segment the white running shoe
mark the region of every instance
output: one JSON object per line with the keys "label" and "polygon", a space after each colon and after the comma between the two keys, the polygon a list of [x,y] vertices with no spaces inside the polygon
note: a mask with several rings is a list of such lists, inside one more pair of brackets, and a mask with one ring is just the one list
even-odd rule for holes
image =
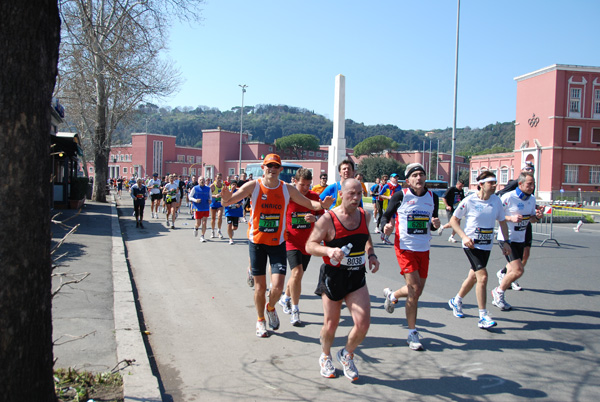
{"label": "white running shoe", "polygon": [[455,243],[457,243],[457,241],[452,235],[448,238],[448,242]]}
{"label": "white running shoe", "polygon": [[206,242],[206,240],[204,236],[202,234],[200,237],[200,242],[204,242],[202,243]]}
{"label": "white running shoe", "polygon": [[231,245],[235,244],[234,243],[233,239],[229,239],[229,244]]}
{"label": "white running shoe", "polygon": [[284,294],[283,293],[278,302],[282,307],[282,311],[286,314],[290,314],[292,313],[292,309],[291,298],[289,298]]}
{"label": "white running shoe", "polygon": [[501,285],[504,277],[505,275],[506,274],[501,271],[505,268],[500,269],[497,273],[498,281],[499,281],[499,285]]}
{"label": "white running shoe", "polygon": [[460,302],[456,302],[455,298],[451,298],[448,303],[450,307],[453,311],[454,316],[460,318],[464,318],[464,315],[462,309],[462,301]]}
{"label": "white running shoe", "polygon": [[380,233],[380,231],[378,227],[375,227],[375,233],[378,234]]}
{"label": "white running shoe", "polygon": [[506,292],[500,292],[499,293],[498,288],[493,288],[492,293],[493,299],[492,304],[499,308],[499,309],[503,311],[512,309],[512,306],[506,302],[504,298],[504,293]]}
{"label": "white running shoe", "polygon": [[303,325],[300,319],[300,314],[299,310],[293,310],[291,313],[290,321],[292,325],[296,327],[300,327]]}
{"label": "white running shoe", "polygon": [[341,363],[343,367],[344,375],[352,381],[359,379],[358,371],[355,365],[353,360],[354,354],[352,353],[348,353],[344,356],[343,351],[344,353],[345,348],[343,348],[338,351],[337,356],[337,360]]}
{"label": "white running shoe", "polygon": [[520,283],[516,282],[517,281],[511,283],[511,289],[517,291],[521,291],[524,289],[518,284]]}
{"label": "white running shoe", "polygon": [[269,320],[269,326],[272,330],[276,330],[279,329],[280,323],[276,310],[268,311],[268,308],[266,311],[266,315]]}
{"label": "white running shoe", "polygon": [[268,332],[266,328],[266,324],[265,320],[258,320],[256,324],[256,334],[258,337],[265,338],[269,336]]}
{"label": "white running shoe", "polygon": [[214,230],[211,230],[211,234],[210,238],[215,238],[216,237],[215,234]]}
{"label": "white running shoe", "polygon": [[328,378],[334,378],[336,375],[336,371],[330,356],[326,355],[322,353],[319,359],[320,369],[320,373],[323,377]]}
{"label": "white running shoe", "polygon": [[491,319],[489,315],[485,313],[485,315],[481,317],[478,323],[478,327],[482,329],[488,329],[493,327],[497,325],[497,323]]}
{"label": "white running shoe", "polygon": [[194,237],[198,237],[199,230],[196,228],[194,230]]}
{"label": "white running shoe", "polygon": [[438,236],[442,236],[444,229],[443,225],[438,228],[438,233],[437,231]]}
{"label": "white running shoe", "polygon": [[424,350],[419,338],[420,337],[419,333],[416,331],[409,334],[407,341],[409,348],[413,350],[418,351]]}
{"label": "white running shoe", "polygon": [[247,285],[252,288],[253,286],[254,288],[254,278],[251,272],[250,267],[248,267],[247,274]]}
{"label": "white running shoe", "polygon": [[384,298],[385,298],[384,305],[385,310],[389,313],[393,313],[395,308],[395,303],[394,303],[390,300],[389,295],[392,294],[392,290],[390,288],[386,288],[383,290]]}
{"label": "white running shoe", "polygon": [[219,229],[218,234],[219,239],[223,239],[223,236],[220,230]]}

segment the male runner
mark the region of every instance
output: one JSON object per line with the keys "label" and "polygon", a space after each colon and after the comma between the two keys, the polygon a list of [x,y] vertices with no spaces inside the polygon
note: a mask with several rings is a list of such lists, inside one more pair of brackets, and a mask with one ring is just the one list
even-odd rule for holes
{"label": "male runner", "polygon": [[[264,315],[266,306],[266,314],[269,319],[269,326],[274,330],[279,329],[279,320],[275,307],[283,289],[286,270],[286,247],[285,243],[286,221],[285,216],[289,201],[293,200],[300,205],[313,210],[328,208],[333,201],[331,196],[320,202],[308,200],[294,187],[278,178],[283,169],[279,155],[269,154],[264,158],[262,166],[263,177],[247,183],[234,194],[224,187],[221,193],[223,206],[231,205],[250,195],[252,207],[248,231],[251,268],[255,286],[254,298],[258,319],[256,326],[256,335],[260,337],[268,337]],[[272,287],[267,304],[265,294],[267,289],[266,282],[266,275],[267,257],[271,266],[271,281]]]}
{"label": "male runner", "polygon": [[509,310],[513,307],[505,301],[504,293],[509,286],[523,275],[524,271],[524,267],[522,260],[525,247],[526,230],[528,223],[535,223],[542,218],[542,211],[537,209],[535,197],[532,195],[535,187],[535,181],[532,172],[524,172],[519,175],[518,182],[518,186],[515,190],[505,194],[501,197],[508,225],[508,240],[501,231],[498,234],[498,242],[502,248],[507,240],[510,244],[511,251],[510,255],[505,255],[508,262],[508,268],[507,272],[499,286],[492,290],[492,294],[494,298],[492,303],[501,310]]}
{"label": "male runner", "polygon": [[[383,200],[382,205],[382,211],[386,211],[389,201],[392,197],[395,192],[401,189],[401,187],[398,183],[398,177],[396,173],[392,173],[389,178],[389,181],[382,186],[379,196]],[[381,241],[385,244],[389,245],[394,244],[389,240],[389,236],[382,233],[381,236]]]}
{"label": "male runner", "polygon": [[[531,223],[528,223],[525,234],[525,246],[523,252],[523,256],[522,260],[523,266],[524,268],[530,256],[532,241],[532,227]],[[497,196],[501,197],[508,192],[513,191],[518,187],[518,179],[515,179],[508,182],[504,187],[504,188],[496,193]],[[534,167],[532,161],[526,161],[522,166],[521,173],[526,172],[534,173]],[[501,284],[508,267],[508,264],[497,272],[497,276],[500,284]],[[511,283],[511,289],[519,291],[523,290],[517,281]],[[535,186],[533,191],[535,192]]]}
{"label": "male runner", "polygon": [[382,192],[383,191],[381,191],[388,181],[389,176],[387,174],[383,174],[379,183],[379,185],[377,203],[378,210],[380,211],[379,215],[377,219],[377,225],[376,223],[375,233],[380,233],[381,221],[382,216],[385,211],[385,209],[383,205],[384,199],[380,196]]}
{"label": "male runner", "polygon": [[159,208],[162,198],[161,182],[158,178],[158,173],[154,173],[152,179],[148,180],[146,185],[150,192],[151,200],[151,208],[152,218],[158,219],[158,214]]}
{"label": "male runner", "polygon": [[[330,195],[333,198],[334,202],[331,206],[331,209],[337,206],[341,205],[341,198],[338,198],[338,195],[341,191],[341,184],[346,180],[354,176],[355,167],[354,163],[350,160],[346,159],[341,162],[338,166],[338,170],[340,175],[340,181],[334,183],[328,186],[320,195],[321,200],[323,200]],[[361,200],[361,208],[362,206],[362,198]]]}
{"label": "male runner", "polygon": [[206,186],[204,177],[198,177],[198,184],[191,189],[189,195],[189,199],[192,204],[192,209],[194,213],[195,222],[194,235],[196,238],[198,235],[198,229],[202,226],[202,232],[200,238],[200,242],[206,242],[205,238],[205,234],[207,226],[207,219],[209,215],[210,204],[211,196],[210,187]]}
{"label": "male runner", "polygon": [[[283,312],[287,314],[291,314],[290,322],[295,326],[303,326],[300,318],[299,303],[301,292],[301,281],[310,261],[311,256],[306,252],[305,245],[316,221],[323,211],[318,211],[313,214],[311,210],[301,206],[294,201],[290,201],[286,216],[287,238],[286,242],[287,258],[289,264],[291,268],[291,276],[288,281],[286,289],[282,294],[279,303],[283,308]],[[294,185],[299,192],[310,200],[319,201],[319,195],[309,190],[312,180],[312,171],[302,168],[296,172]]]}
{"label": "male runner", "polygon": [[423,350],[416,327],[418,300],[423,291],[428,274],[431,231],[440,227],[440,221],[438,217],[438,196],[425,187],[425,171],[422,165],[418,163],[412,163],[407,166],[405,173],[406,181],[409,187],[396,192],[392,197],[382,218],[382,223],[385,235],[390,235],[394,228],[395,220],[396,234],[394,246],[398,262],[407,285],[393,292],[390,288],[385,288],[383,292],[385,297],[384,307],[388,313],[393,313],[395,305],[399,298],[406,298],[405,310],[409,331],[407,343],[412,350]]}
{"label": "male runner", "polygon": [[[325,214],[317,221],[306,245],[307,250],[311,255],[323,257],[324,264],[321,266],[318,286],[315,293],[322,298],[324,314],[324,323],[320,333],[320,340],[322,351],[319,361],[321,375],[328,378],[336,377],[331,357],[331,349],[340,320],[342,304],[344,300],[355,324],[350,331],[344,348],[340,349],[337,354],[337,359],[342,365],[345,376],[354,381],[359,378],[358,371],[353,360],[355,350],[365,338],[370,325],[370,299],[365,276],[366,270],[365,266],[368,262],[370,271],[374,273],[379,269],[379,262],[375,254],[368,227],[370,214],[361,208],[362,188],[358,180],[350,178],[342,182],[341,195],[341,204]],[[345,254],[341,248],[352,244],[350,254]]]}
{"label": "male runner", "polygon": [[175,175],[171,174],[168,178],[169,182],[163,188],[164,201],[166,205],[166,220],[167,228],[169,225],[169,216],[171,216],[171,229],[175,229],[175,225],[177,204],[177,195],[179,191],[179,187],[175,182]]}
{"label": "male runner", "polygon": [[320,176],[320,183],[314,186],[313,185],[312,191],[318,194],[321,194],[327,187],[327,181],[328,177],[327,173],[322,172]]}
{"label": "male runner", "polygon": [[134,210],[136,221],[136,228],[144,228],[143,223],[143,212],[145,204],[145,201],[148,197],[148,192],[146,187],[142,178],[138,178],[137,183],[130,188],[130,194],[133,200]]}
{"label": "male runner", "polygon": [[[464,180],[459,179],[455,186],[449,188],[444,194],[442,200],[445,206],[448,222],[444,225],[438,230],[438,234],[440,237],[445,229],[451,228],[450,220],[459,204],[465,197],[464,192]],[[456,233],[454,229],[452,229],[452,232],[448,239],[449,242],[455,243],[458,241],[453,237]]]}
{"label": "male runner", "polygon": [[[379,176],[375,180],[375,184],[372,185],[370,189],[370,194],[372,198],[372,202],[374,210],[373,216],[373,220],[375,224],[377,222],[377,218],[380,213],[377,201],[379,194],[380,184],[379,186],[380,180]],[[379,231],[376,227],[376,233],[380,232]]]}
{"label": "male runner", "polygon": [[[225,207],[225,214],[227,226],[227,230],[229,239],[229,244],[232,245],[234,244],[233,235],[235,230],[237,230],[239,225],[239,218],[243,217],[243,206],[244,200],[242,200],[237,203],[229,205]],[[235,193],[238,189],[238,181],[234,180],[230,182],[230,192]]]}
{"label": "male runner", "polygon": [[223,188],[226,187],[222,179],[222,174],[218,173],[214,182],[210,186],[211,191],[212,195],[212,202],[210,206],[211,218],[211,238],[215,238],[215,221],[218,220],[217,224],[218,230],[218,235],[220,239],[224,239],[221,231],[223,211],[223,206],[221,203],[221,193]]}

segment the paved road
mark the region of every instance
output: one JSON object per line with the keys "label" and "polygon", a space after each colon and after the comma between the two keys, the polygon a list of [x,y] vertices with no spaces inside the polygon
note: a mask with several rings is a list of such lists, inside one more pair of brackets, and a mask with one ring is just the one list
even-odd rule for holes
{"label": "paved road", "polygon": [[[282,326],[269,339],[255,337],[255,315],[252,290],[245,283],[248,250],[243,237],[247,225],[242,224],[236,238],[241,240],[232,246],[222,239],[201,244],[192,235],[192,222],[184,212],[175,230],[167,229],[163,219],[150,221],[143,230],[135,228],[130,201],[124,201],[120,209],[122,231],[139,296],[153,356],[159,370],[164,401],[237,400],[411,400],[424,401],[457,400],[499,401],[514,400],[594,400],[600,391],[600,347],[599,232],[594,225],[586,225],[581,233],[573,233],[572,226],[555,225],[556,236],[562,247],[551,244],[540,248],[537,240],[521,284],[526,290],[521,292],[509,291],[506,299],[515,307],[512,312],[501,312],[488,302],[491,313],[499,325],[488,332],[477,327],[477,310],[474,291],[465,298],[465,319],[456,319],[451,313],[446,302],[456,294],[468,270],[467,260],[459,245],[446,242],[447,236],[433,238],[430,277],[420,303],[418,325],[426,352],[410,351],[405,342],[407,331],[402,302],[392,316],[383,309],[382,289],[388,286],[396,288],[402,284],[392,246],[376,245],[382,270],[367,277],[372,303],[372,324],[368,336],[355,355],[361,378],[352,384],[342,375],[335,379],[325,379],[318,374],[319,332],[322,321],[321,302],[313,293],[318,277],[319,262],[313,257],[303,282],[303,295],[300,305],[305,328],[294,328],[278,306]],[[489,261],[491,284],[496,285],[495,273],[504,263],[500,251],[495,248]],[[351,324],[346,309],[333,350],[340,348]]]}

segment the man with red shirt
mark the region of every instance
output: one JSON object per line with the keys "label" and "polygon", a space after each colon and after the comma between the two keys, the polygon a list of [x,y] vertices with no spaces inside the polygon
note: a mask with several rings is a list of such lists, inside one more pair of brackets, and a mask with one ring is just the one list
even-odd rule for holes
{"label": "man with red shirt", "polygon": [[[305,246],[309,236],[313,228],[313,224],[324,211],[312,211],[290,200],[286,216],[287,234],[286,244],[287,256],[288,262],[291,268],[291,276],[287,284],[286,290],[281,296],[279,303],[283,308],[283,312],[287,314],[291,314],[291,323],[295,326],[302,326],[299,310],[299,302],[301,291],[301,283],[303,275],[306,270],[310,260],[311,255],[306,252]],[[319,194],[309,190],[312,180],[312,172],[306,168],[302,168],[297,171],[294,184],[297,190],[309,200],[320,201]]]}

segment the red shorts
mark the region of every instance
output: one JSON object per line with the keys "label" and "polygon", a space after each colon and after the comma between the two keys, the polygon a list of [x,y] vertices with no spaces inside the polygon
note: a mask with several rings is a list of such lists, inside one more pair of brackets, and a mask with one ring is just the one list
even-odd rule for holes
{"label": "red shorts", "polygon": [[199,220],[200,219],[204,218],[208,218],[209,214],[209,211],[195,211],[194,214],[195,219]]}
{"label": "red shorts", "polygon": [[407,250],[402,250],[396,247],[395,250],[398,262],[401,269],[401,274],[403,275],[417,271],[418,271],[421,278],[428,278],[429,260],[429,251],[419,252]]}

